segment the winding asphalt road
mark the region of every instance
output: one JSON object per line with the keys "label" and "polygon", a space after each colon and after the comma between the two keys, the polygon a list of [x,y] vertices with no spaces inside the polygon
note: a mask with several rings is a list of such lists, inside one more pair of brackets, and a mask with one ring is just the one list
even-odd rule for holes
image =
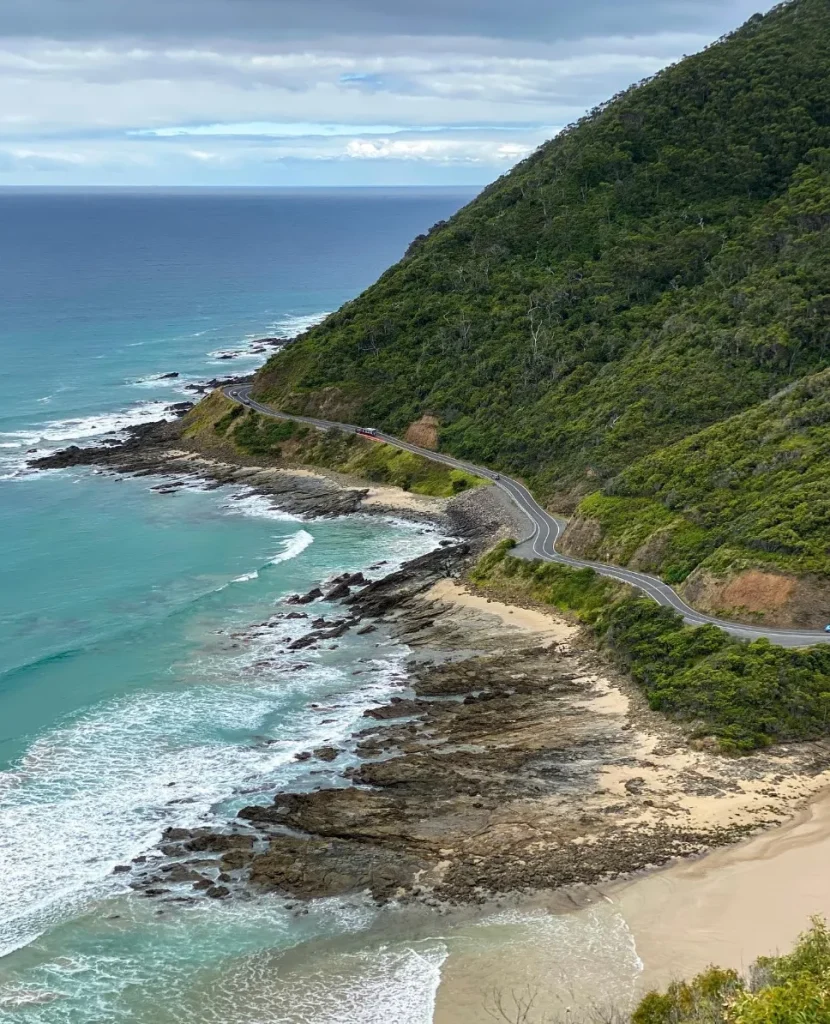
{"label": "winding asphalt road", "polygon": [[[490,480],[507,494],[529,521],[533,531],[528,539],[521,542],[512,553],[518,557],[556,562],[578,568],[591,568],[599,574],[636,587],[661,605],[673,608],[691,625],[711,624],[739,638],[749,640],[764,638],[784,647],[801,647],[830,642],[830,636],[821,631],[803,630],[799,631],[750,626],[708,616],[688,606],[669,585],[652,576],[621,567],[569,557],[556,551],[556,543],[567,525],[567,520],[549,514],[535,500],[525,486],[513,479],[444,454],[424,449],[379,431],[377,437],[387,443],[456,469],[461,469]],[[288,415],[263,404],[251,397],[251,385],[229,385],[223,389],[226,396],[269,417],[303,422],[320,429],[334,428],[347,433],[358,433],[361,427],[308,417]]]}

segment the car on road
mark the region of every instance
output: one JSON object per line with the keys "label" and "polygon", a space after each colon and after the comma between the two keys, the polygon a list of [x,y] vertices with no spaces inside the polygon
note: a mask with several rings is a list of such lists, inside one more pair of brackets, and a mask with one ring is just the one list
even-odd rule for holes
{"label": "car on road", "polygon": [[357,429],[356,433],[363,435],[374,437],[378,437],[378,432],[375,428],[367,427],[362,427]]}
{"label": "car on road", "polygon": [[829,624],[825,626],[824,631],[826,633],[830,634],[830,624]]}

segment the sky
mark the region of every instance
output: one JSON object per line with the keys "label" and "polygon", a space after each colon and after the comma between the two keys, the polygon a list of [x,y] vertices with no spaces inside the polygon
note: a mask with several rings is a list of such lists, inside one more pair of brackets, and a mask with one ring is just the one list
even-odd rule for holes
{"label": "sky", "polygon": [[261,186],[484,185],[601,101],[703,46],[772,5],[768,0],[0,0],[0,185],[254,185]]}

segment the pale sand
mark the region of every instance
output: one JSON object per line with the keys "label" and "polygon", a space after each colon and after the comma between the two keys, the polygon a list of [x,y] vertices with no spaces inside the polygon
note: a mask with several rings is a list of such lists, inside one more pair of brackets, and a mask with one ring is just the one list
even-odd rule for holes
{"label": "pale sand", "polygon": [[744,971],[757,957],[788,951],[815,913],[830,917],[830,791],[825,791],[788,823],[739,845],[719,850],[707,856],[601,890],[583,890],[585,897],[595,897],[595,905],[564,914],[559,906],[533,924],[532,918],[511,934],[492,928],[451,942],[437,997],[433,1024],[482,1024],[488,994],[499,988],[503,993],[537,991],[538,1020],[569,1020],[564,1009],[613,1004],[626,1011],[650,988],[664,988],[672,980],[692,977],[712,964]]}
{"label": "pale sand", "polygon": [[425,596],[427,600],[439,600],[455,605],[461,609],[492,615],[502,620],[506,624],[520,630],[535,633],[542,639],[564,642],[572,638],[579,632],[579,628],[552,613],[509,605],[471,593],[454,581],[448,579],[438,582]]}
{"label": "pale sand", "polygon": [[[635,756],[598,768],[593,807],[610,810],[629,797],[622,821],[691,829],[743,825],[769,829],[745,842],[632,880],[580,891],[596,904],[563,916],[561,900],[539,900],[551,910],[537,926],[529,922],[508,936],[493,928],[450,943],[450,954],[443,968],[433,1024],[477,1024],[484,1019],[483,1004],[488,991],[539,987],[539,1007],[561,1017],[565,1005],[585,1005],[585,992],[611,998],[624,1008],[627,1000],[678,977],[690,977],[712,963],[743,969],[759,956],[787,950],[815,913],[830,915],[830,771],[820,771],[823,747],[791,746],[739,759],[723,758],[655,730],[632,708],[633,700],[616,682],[600,673],[591,677],[585,697],[574,703],[627,723]],[[442,581],[426,595],[555,639],[566,649],[577,629],[544,611],[521,609],[469,593],[453,581]],[[555,830],[555,798],[541,798],[535,810],[535,826],[542,831]],[[643,799],[630,799],[632,784]]]}
{"label": "pale sand", "polygon": [[824,792],[786,824],[736,847],[725,848],[695,862],[682,864],[627,884],[608,894],[628,923],[644,966],[641,988],[662,985],[676,977],[689,977],[711,963],[743,970],[759,956],[789,950],[799,933],[808,926],[811,915],[822,914],[830,918],[830,792]]}
{"label": "pale sand", "polygon": [[408,492],[396,487],[386,486],[370,488],[368,495],[362,502],[363,506],[406,510],[432,514],[443,511],[446,507],[448,499],[419,495]]}

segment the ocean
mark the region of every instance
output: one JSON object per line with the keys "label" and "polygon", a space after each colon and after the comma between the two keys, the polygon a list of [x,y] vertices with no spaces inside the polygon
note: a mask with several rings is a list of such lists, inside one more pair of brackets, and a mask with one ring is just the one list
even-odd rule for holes
{"label": "ocean", "polygon": [[[393,565],[431,549],[441,539],[423,526],[372,517],[302,522],[239,488],[206,489],[192,483],[171,496],[153,491],[158,479],[122,479],[89,470],[32,472],[26,459],[68,445],[100,442],[190,396],[186,383],[254,369],[265,357],[250,344],[263,336],[291,337],[360,292],[403,253],[410,239],[472,198],[462,190],[120,191],[0,193],[0,357],[5,385],[0,406],[0,887],[0,1015],[13,1022],[108,1024],[112,1021],[340,1024],[429,1024],[444,962],[454,941],[462,950],[539,939],[539,922],[496,919],[451,936],[431,919],[415,926],[361,901],[319,901],[301,914],[277,898],[159,904],[129,891],[112,868],[152,849],[166,826],[223,822],[245,804],[287,785],[304,787],[334,781],[294,759],[296,752],[348,736],[368,704],[393,692],[408,651],[389,641],[346,636],[338,649],[302,653],[306,671],[291,671],[301,656],[275,653],[287,630],[250,637],[248,627],[277,611],[283,598],[331,576],[386,560]],[[627,978],[636,955],[622,932],[610,947]],[[616,934],[612,915],[585,924],[589,934]],[[559,949],[572,924],[559,924],[550,949]],[[356,679],[353,666],[361,658],[373,670]]]}

